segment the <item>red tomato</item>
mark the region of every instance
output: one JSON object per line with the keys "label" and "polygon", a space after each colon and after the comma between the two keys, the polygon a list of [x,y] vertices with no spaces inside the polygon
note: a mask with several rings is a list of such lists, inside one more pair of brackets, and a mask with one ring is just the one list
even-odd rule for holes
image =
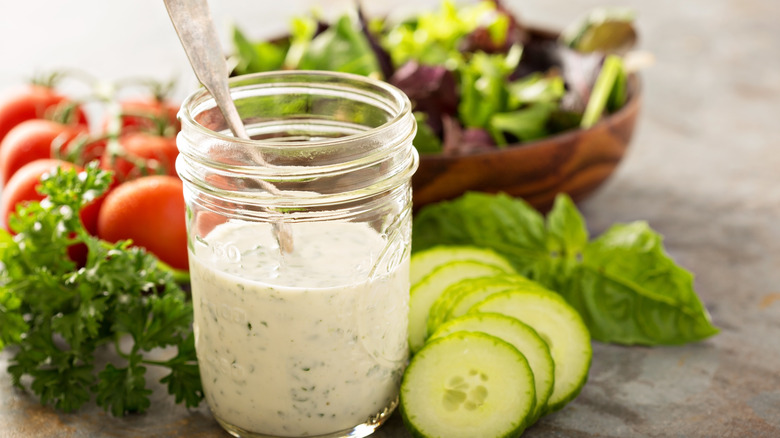
{"label": "red tomato", "polygon": [[58,146],[58,150],[80,134],[87,134],[87,128],[82,125],[68,125],[44,119],[31,119],[23,122],[12,128],[0,143],[0,184],[5,185],[14,173],[24,165],[34,160],[48,158],[57,158],[56,152],[52,146]]}
{"label": "red tomato", "polygon": [[[0,199],[0,216],[3,226],[8,229],[8,219],[11,213],[16,211],[17,204],[27,201],[40,201],[45,197],[37,191],[41,176],[45,173],[58,167],[62,167],[67,169],[74,168],[80,171],[80,167],[75,164],[56,159],[39,159],[26,164],[18,170],[3,188]],[[89,233],[97,236],[98,212],[105,197],[101,197],[84,207],[80,213],[80,219]]]}
{"label": "red tomato", "polygon": [[[175,137],[163,137],[143,132],[134,132],[122,136],[119,141],[121,147],[119,151],[106,148],[101,159],[101,167],[107,170],[113,170],[118,181],[122,182],[146,175],[161,174],[176,176],[175,162],[178,155],[178,151]],[[139,161],[144,165],[139,167]]]}
{"label": "red tomato", "polygon": [[[0,198],[0,217],[2,221],[2,226],[10,230],[8,220],[11,214],[16,211],[16,207],[19,203],[42,200],[44,196],[37,191],[40,179],[43,174],[58,167],[81,169],[75,164],[55,159],[40,159],[28,163],[19,169],[3,188]],[[98,214],[105,196],[104,195],[84,207],[80,213],[80,218],[86,230],[93,235],[97,235]],[[80,266],[85,265],[88,248],[83,244],[69,246],[68,251],[70,259]]]}
{"label": "red tomato", "polygon": [[108,194],[98,216],[98,236],[102,239],[113,242],[132,238],[133,244],[143,248],[157,256],[160,260],[174,268],[184,270],[188,269],[187,236],[185,217],[185,205],[181,180],[176,177],[165,175],[153,175],[135,179],[120,185]]}
{"label": "red tomato", "polygon": [[[177,118],[179,106],[163,100],[153,99],[142,99],[128,99],[120,103],[121,109],[121,132],[130,132],[141,131],[156,134],[166,134],[171,136],[176,134],[180,129],[180,124]],[[107,129],[109,125],[109,120],[105,121],[104,128]]]}
{"label": "red tomato", "polygon": [[105,152],[107,141],[106,137],[95,138],[87,139],[87,142],[81,145],[81,149],[78,155],[78,164],[85,164],[94,160],[101,160]]}
{"label": "red tomato", "polygon": [[[39,85],[27,85],[27,86],[8,91],[0,97],[0,141],[15,126],[26,120],[37,118],[43,118],[59,104],[69,102],[68,98],[58,93],[52,88]],[[86,115],[80,107],[76,107],[74,120],[76,124],[88,125]]]}

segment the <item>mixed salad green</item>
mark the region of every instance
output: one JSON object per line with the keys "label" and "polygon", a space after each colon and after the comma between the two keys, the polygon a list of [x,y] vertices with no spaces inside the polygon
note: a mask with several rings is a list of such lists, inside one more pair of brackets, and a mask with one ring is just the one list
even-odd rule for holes
{"label": "mixed salad green", "polygon": [[633,26],[633,15],[628,11],[595,11],[557,37],[542,34],[526,27],[514,13],[497,1],[482,1],[458,7],[450,0],[444,0],[439,8],[396,22],[381,18],[367,18],[360,8],[329,23],[313,15],[294,17],[287,36],[272,40],[251,41],[238,27],[233,29],[234,53],[232,57],[234,75],[281,69],[329,70],[370,76],[388,81],[403,90],[412,100],[419,127],[415,145],[421,153],[438,153],[456,155],[520,144],[571,129],[593,126],[602,116],[620,109],[627,100],[627,77],[621,55],[633,46],[636,36]]}

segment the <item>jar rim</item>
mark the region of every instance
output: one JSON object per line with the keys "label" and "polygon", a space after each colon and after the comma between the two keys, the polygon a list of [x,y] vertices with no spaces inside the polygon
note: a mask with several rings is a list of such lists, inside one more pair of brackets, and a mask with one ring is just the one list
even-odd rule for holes
{"label": "jar rim", "polygon": [[210,92],[203,87],[186,97],[181,106],[178,115],[182,125],[186,124],[200,133],[220,140],[237,144],[250,145],[260,145],[264,148],[273,149],[290,148],[313,149],[374,136],[381,135],[401,122],[411,111],[411,103],[406,94],[396,87],[384,81],[378,80],[355,74],[339,72],[312,70],[285,70],[262,72],[232,77],[228,81],[231,95],[240,89],[240,84],[256,86],[260,84],[264,84],[263,80],[269,80],[266,85],[281,84],[289,84],[289,80],[299,78],[320,78],[315,82],[308,83],[309,86],[316,85],[323,89],[322,85],[329,82],[346,84],[351,83],[373,88],[377,91],[390,97],[394,106],[394,113],[382,124],[369,130],[336,138],[275,141],[271,139],[244,139],[210,129],[195,120],[193,112],[196,106],[209,102],[213,102],[216,108],[216,103]]}
{"label": "jar rim", "polygon": [[[250,134],[265,135],[256,127],[264,125],[280,129],[281,138],[242,139],[230,135],[213,96],[205,89],[195,91],[185,100],[179,113],[182,129],[177,140],[180,152],[176,167],[181,179],[201,192],[225,201],[278,208],[295,208],[302,203],[321,206],[343,204],[394,188],[408,181],[418,165],[419,159],[413,141],[416,131],[416,121],[411,112],[411,102],[403,92],[391,84],[368,77],[345,73],[303,70],[265,72],[231,78],[231,97],[240,106],[245,103],[243,116]],[[259,106],[266,112],[253,110],[253,100],[274,99],[286,96],[303,96],[304,101],[287,112],[273,100],[269,106]],[[286,126],[293,126],[301,119],[302,137],[284,137]],[[326,124],[317,124],[321,119],[330,124],[337,136],[318,135],[316,129]],[[356,119],[348,119],[351,113],[340,114],[339,108],[354,104]],[[263,187],[263,181],[274,186],[277,191],[297,195],[283,197]],[[315,126],[314,134],[306,138],[307,126]],[[310,102],[305,96],[315,96]],[[305,117],[309,114],[316,115],[310,119]]]}

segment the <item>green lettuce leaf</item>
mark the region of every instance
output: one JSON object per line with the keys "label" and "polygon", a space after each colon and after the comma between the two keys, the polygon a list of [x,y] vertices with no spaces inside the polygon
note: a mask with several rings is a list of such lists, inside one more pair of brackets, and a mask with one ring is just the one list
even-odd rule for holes
{"label": "green lettuce leaf", "polygon": [[411,60],[428,65],[443,65],[453,69],[463,61],[463,55],[460,50],[461,43],[466,36],[480,26],[484,26],[494,41],[505,41],[509,26],[508,17],[497,13],[496,5],[492,2],[479,2],[466,6],[458,6],[451,0],[443,0],[438,10],[417,13],[413,19],[402,22],[387,30],[383,45],[388,51],[394,64],[401,65]]}
{"label": "green lettuce leaf", "polygon": [[460,80],[461,100],[458,107],[458,114],[465,127],[489,128],[492,114],[504,111],[508,108],[509,95],[507,87],[509,74],[514,70],[519,62],[523,50],[515,46],[508,55],[493,55],[480,52],[474,53],[467,63],[462,64],[458,70]]}
{"label": "green lettuce leaf", "polygon": [[[497,113],[493,113],[489,122],[489,127],[493,132],[497,131],[510,133],[521,141],[529,141],[545,137],[549,134],[547,127],[547,122],[552,114],[557,108],[557,104],[550,102],[539,102],[511,112]],[[497,141],[498,145],[505,146],[506,141]]]}
{"label": "green lettuce leaf", "polygon": [[546,220],[526,202],[501,194],[468,193],[457,200],[435,204],[422,209],[415,218],[413,229],[413,252],[438,245],[471,245],[490,248],[507,257],[520,273],[561,294],[582,316],[595,340],[620,344],[669,345],[699,341],[718,333],[705,308],[694,291],[692,274],[676,264],[666,253],[660,235],[643,222],[616,225],[596,239],[590,240],[584,219],[570,198],[564,194],[559,195]]}
{"label": "green lettuce leaf", "polygon": [[370,43],[360,29],[359,24],[348,15],[344,15],[335,23],[314,38],[303,53],[297,68],[304,70],[326,70],[357,74],[367,76],[371,75],[381,77],[381,71],[375,55]]}
{"label": "green lettuce leaf", "polygon": [[510,99],[509,104],[510,109],[518,108],[525,104],[544,102],[558,102],[565,95],[565,84],[561,76],[546,76],[539,73],[533,73],[513,81],[509,83],[508,90]]}

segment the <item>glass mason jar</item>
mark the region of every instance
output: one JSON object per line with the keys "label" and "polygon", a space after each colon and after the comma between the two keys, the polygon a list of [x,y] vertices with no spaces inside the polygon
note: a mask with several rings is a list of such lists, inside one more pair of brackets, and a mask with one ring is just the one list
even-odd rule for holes
{"label": "glass mason jar", "polygon": [[[252,141],[232,137],[211,95],[201,89],[187,98],[182,107],[177,170],[184,183],[196,349],[206,401],[219,423],[235,437],[357,437],[369,435],[388,417],[396,405],[401,376],[406,365],[411,224],[411,177],[419,161],[412,142],[417,128],[407,96],[389,84],[363,77],[336,73],[295,71],[256,74],[231,79],[231,94]],[[291,250],[278,242],[291,236]]]}

